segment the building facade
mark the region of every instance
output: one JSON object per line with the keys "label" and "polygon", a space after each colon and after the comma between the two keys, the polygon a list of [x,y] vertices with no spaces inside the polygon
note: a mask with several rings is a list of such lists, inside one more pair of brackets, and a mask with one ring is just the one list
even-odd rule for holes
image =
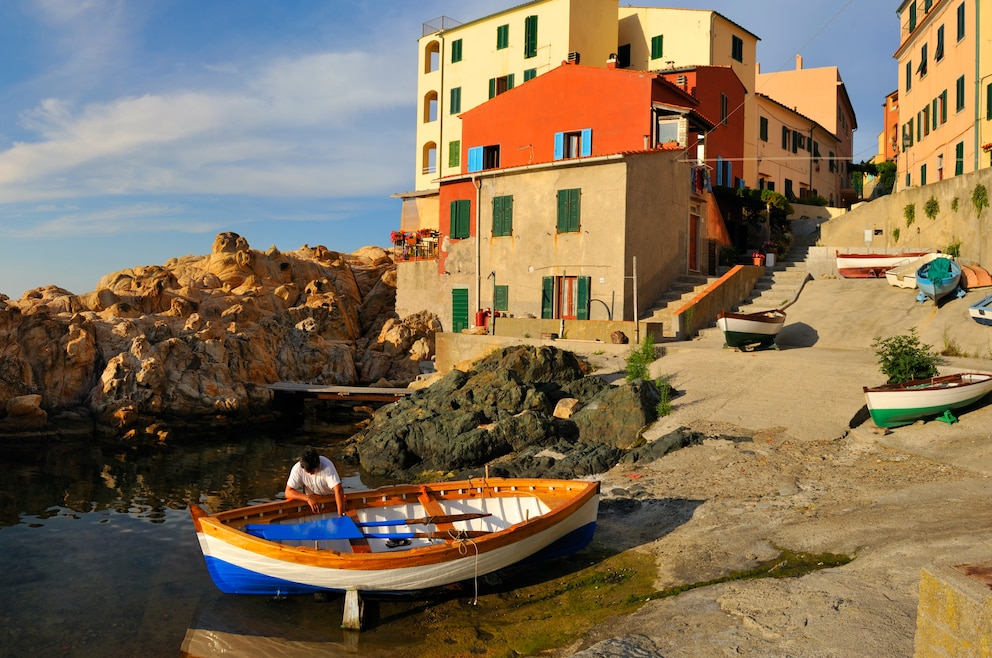
{"label": "building facade", "polygon": [[856,116],[845,86],[837,67],[804,68],[802,57],[797,56],[795,69],[791,70],[763,73],[759,72],[757,76],[757,92],[806,117],[832,135],[827,144],[814,139],[807,149],[812,152],[822,144],[826,150],[819,156],[825,159],[825,166],[821,167],[818,184],[808,183],[805,187],[809,189],[818,189],[818,194],[827,199],[831,206],[847,205],[857,200],[858,195],[851,182],[850,164],[853,156],[854,132],[857,128]]}
{"label": "building facade", "polygon": [[900,45],[894,56],[898,62],[899,84],[899,153],[897,159],[897,189],[921,186],[990,166],[992,135],[992,49],[987,45],[992,33],[992,11],[979,0],[905,0],[898,8],[900,27]]}

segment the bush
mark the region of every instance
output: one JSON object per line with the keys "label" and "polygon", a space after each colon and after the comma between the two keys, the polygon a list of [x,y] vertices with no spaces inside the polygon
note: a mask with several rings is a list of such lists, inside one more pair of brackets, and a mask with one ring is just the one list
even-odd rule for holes
{"label": "bush", "polygon": [[909,335],[898,335],[884,339],[876,337],[873,344],[880,368],[890,384],[902,383],[911,380],[937,376],[937,366],[941,361],[939,356],[931,351],[931,346],[920,342],[915,328],[912,328]]}
{"label": "bush", "polygon": [[646,380],[650,380],[649,370],[649,366],[655,359],[655,347],[653,338],[649,335],[646,335],[641,344],[633,349],[626,359],[626,380],[629,382],[637,379]]}

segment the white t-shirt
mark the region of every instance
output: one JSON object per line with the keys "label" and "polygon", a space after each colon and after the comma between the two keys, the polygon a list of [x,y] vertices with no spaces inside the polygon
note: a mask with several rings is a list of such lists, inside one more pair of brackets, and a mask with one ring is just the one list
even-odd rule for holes
{"label": "white t-shirt", "polygon": [[297,490],[305,488],[306,492],[318,495],[329,495],[333,493],[333,488],[342,482],[332,462],[325,457],[320,456],[320,467],[318,471],[312,474],[305,471],[299,462],[295,463],[288,478],[287,486]]}

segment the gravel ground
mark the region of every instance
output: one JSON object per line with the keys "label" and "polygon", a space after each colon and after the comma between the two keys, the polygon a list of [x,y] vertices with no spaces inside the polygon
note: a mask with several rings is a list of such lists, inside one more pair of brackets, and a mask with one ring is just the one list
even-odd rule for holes
{"label": "gravel ground", "polygon": [[[604,505],[595,541],[652,554],[656,559],[658,588],[707,581],[747,569],[776,556],[780,548],[813,553],[841,553],[856,557],[849,564],[795,578],[736,581],[704,587],[647,603],[637,614],[607,623],[558,655],[605,656],[913,656],[920,570],[929,566],[992,562],[992,404],[962,413],[954,425],[933,421],[882,432],[870,422],[855,423],[864,403],[861,387],[883,382],[870,345],[875,335],[893,335],[920,326],[922,338],[939,350],[947,336],[971,358],[950,358],[940,371],[992,370],[992,362],[980,357],[992,331],[969,320],[962,299],[939,309],[914,304],[907,290],[887,289],[878,282],[828,280],[809,283],[780,336],[781,350],[746,353],[722,348],[722,335],[711,329],[695,341],[666,345],[665,355],[652,365],[652,375],[666,376],[683,395],[673,400],[674,412],[644,432],[649,441],[683,426],[713,437],[648,464],[616,467],[602,476]],[[891,313],[888,320],[865,308]]]}

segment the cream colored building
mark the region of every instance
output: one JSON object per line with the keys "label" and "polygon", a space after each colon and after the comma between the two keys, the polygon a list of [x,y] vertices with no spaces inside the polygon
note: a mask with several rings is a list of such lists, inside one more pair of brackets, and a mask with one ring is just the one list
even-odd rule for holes
{"label": "cream colored building", "polygon": [[[796,56],[796,67],[792,70],[764,73],[758,72],[756,80],[758,93],[774,99],[779,103],[810,119],[833,136],[835,141],[821,154],[825,161],[825,166],[821,166],[818,187],[821,195],[833,205],[845,205],[856,200],[857,195],[851,183],[849,167],[853,154],[853,136],[857,126],[856,116],[845,85],[836,66],[804,68],[802,56]],[[814,146],[819,142],[814,138]]]}
{"label": "cream colored building", "polygon": [[517,85],[544,73],[568,60],[578,58],[582,64],[605,67],[609,56],[616,51],[617,0],[535,0],[461,25],[446,18],[425,25],[418,49],[418,110],[416,140],[415,190],[437,190],[439,177],[462,173],[460,157],[461,124],[458,115]]}
{"label": "cream colored building", "polygon": [[[757,102],[755,96],[755,84],[757,69],[756,52],[758,37],[719,13],[707,10],[656,8],[621,6],[618,10],[618,67],[642,70],[659,70],[697,66],[728,66],[734,71],[746,89],[744,107],[727,109],[731,112],[744,112],[744,153],[754,153],[757,148]],[[745,158],[743,165],[743,180],[748,187],[757,187],[757,168],[754,159]]]}
{"label": "cream colored building", "polygon": [[[417,193],[437,189],[437,179],[462,172],[459,151],[462,129],[457,115],[567,61],[605,68],[614,55],[619,68],[650,70],[698,65],[731,66],[747,90],[744,108],[727,108],[745,113],[745,152],[753,152],[756,146],[756,103],[753,97],[758,37],[714,11],[654,8],[618,7],[618,0],[535,0],[461,25],[445,17],[425,25],[418,49],[418,108],[416,141],[415,186]],[[757,177],[753,161],[745,161],[744,181],[751,186]],[[399,196],[405,199],[418,198],[412,193]],[[412,210],[404,210],[405,217],[417,214]]]}
{"label": "cream colored building", "polygon": [[758,189],[770,189],[802,202],[814,194],[827,199],[830,206],[839,206],[839,190],[838,186],[840,163],[836,156],[840,146],[840,140],[824,127],[812,119],[763,94],[757,94],[759,124],[759,135],[757,153]]}
{"label": "cream colored building", "polygon": [[983,0],[905,0],[898,8],[900,27],[900,45],[894,56],[898,62],[899,86],[899,154],[897,158],[897,189],[923,186],[990,166],[990,151],[982,147],[992,142],[992,49],[988,45],[992,35],[992,9]]}

